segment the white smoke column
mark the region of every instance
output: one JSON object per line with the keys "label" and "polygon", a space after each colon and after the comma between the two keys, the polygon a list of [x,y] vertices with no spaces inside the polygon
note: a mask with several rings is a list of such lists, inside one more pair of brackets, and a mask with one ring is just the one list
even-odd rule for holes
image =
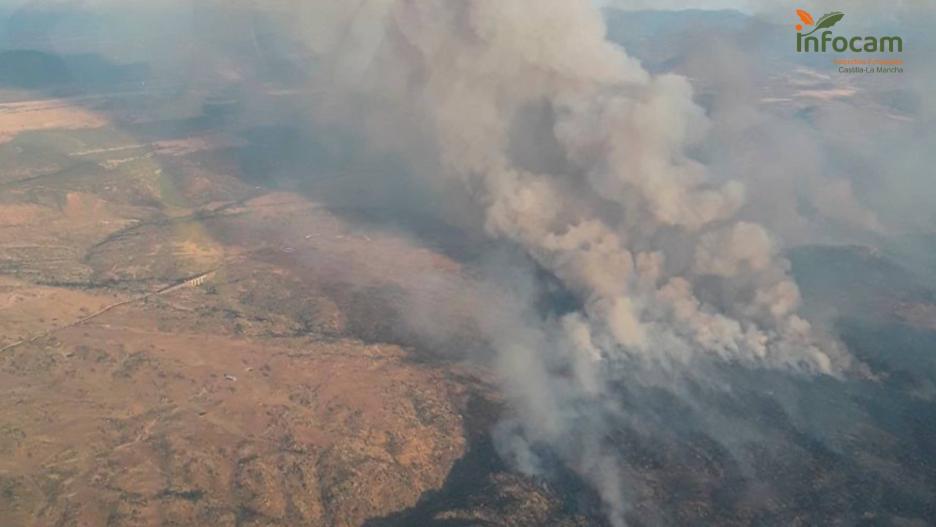
{"label": "white smoke column", "polygon": [[[375,0],[356,3],[333,0],[312,3],[298,19],[311,47],[322,56],[322,72],[315,88],[324,102],[317,111],[361,127],[375,146],[399,150],[443,191],[470,196],[490,236],[513,241],[542,266],[555,274],[581,300],[583,311],[537,325],[524,321],[489,320],[486,326],[499,355],[498,367],[519,419],[516,432],[504,441],[506,453],[530,472],[537,468],[529,442],[547,445],[601,493],[613,524],[623,524],[626,486],[612,451],[603,445],[599,414],[617,411],[605,384],[623,364],[642,363],[669,369],[690,366],[695,359],[710,357],[759,366],[836,374],[849,368],[849,357],[834,345],[818,343],[809,324],[795,314],[800,296],[767,231],[759,225],[731,220],[745,198],[738,183],[717,181],[686,153],[706,133],[707,117],[693,101],[689,81],[674,75],[653,76],[606,39],[601,15],[588,0]],[[519,135],[548,138],[531,150],[540,163],[518,162],[514,144]],[[547,114],[546,125],[524,126],[523,118],[533,111]]]}

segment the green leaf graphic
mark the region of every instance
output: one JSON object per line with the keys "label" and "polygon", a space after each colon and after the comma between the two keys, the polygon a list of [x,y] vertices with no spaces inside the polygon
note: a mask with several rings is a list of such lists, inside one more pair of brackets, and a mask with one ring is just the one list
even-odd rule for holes
{"label": "green leaf graphic", "polygon": [[844,13],[840,12],[833,12],[825,14],[821,17],[817,23],[817,29],[829,28],[833,26],[837,23],[844,17]]}
{"label": "green leaf graphic", "polygon": [[825,29],[830,28],[839,22],[844,17],[844,13],[836,11],[835,12],[825,13],[817,22],[815,28],[803,36],[807,36],[821,29]]}

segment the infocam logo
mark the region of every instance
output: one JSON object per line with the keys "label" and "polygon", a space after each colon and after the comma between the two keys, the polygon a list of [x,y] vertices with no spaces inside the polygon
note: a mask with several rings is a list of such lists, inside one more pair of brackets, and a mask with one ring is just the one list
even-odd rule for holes
{"label": "infocam logo", "polygon": [[900,36],[834,36],[830,29],[837,24],[845,17],[844,13],[836,11],[825,14],[816,21],[809,12],[797,8],[796,13],[803,24],[796,24],[797,36],[796,52],[825,52],[829,51],[842,52],[894,53],[903,51],[903,42]]}

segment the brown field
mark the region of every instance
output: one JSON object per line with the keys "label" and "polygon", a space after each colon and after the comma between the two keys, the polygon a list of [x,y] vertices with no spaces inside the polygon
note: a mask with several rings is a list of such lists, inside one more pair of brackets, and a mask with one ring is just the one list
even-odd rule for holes
{"label": "brown field", "polygon": [[32,101],[10,102],[0,104],[0,142],[7,142],[21,132],[37,130],[94,128],[105,126],[109,123],[107,116],[85,108],[67,99],[42,99]]}
{"label": "brown field", "polygon": [[[91,268],[93,279],[142,283],[140,291],[43,286],[7,277],[0,284],[0,327],[4,328],[0,369],[3,405],[0,409],[0,484],[13,499],[0,501],[0,515],[19,525],[122,525],[195,524],[210,516],[214,525],[358,525],[366,519],[414,505],[424,490],[441,486],[451,465],[466,451],[460,411],[465,389],[450,381],[445,369],[411,362],[399,345],[362,343],[346,331],[358,298],[340,290],[351,285],[379,287],[414,278],[413,271],[438,267],[444,258],[409,246],[405,240],[357,235],[337,218],[295,195],[268,195],[204,220],[184,220],[136,227],[76,258]],[[201,271],[216,271],[205,283],[149,294]],[[93,215],[94,200],[69,200],[59,215]],[[396,265],[376,266],[376,251],[390,257]],[[262,231],[275,228],[281,237],[260,236]],[[97,316],[106,307],[131,300]],[[310,255],[325,248],[321,259]]]}
{"label": "brown field", "polygon": [[[250,183],[230,156],[218,155],[246,146],[235,130],[215,130],[165,139],[133,138],[74,100],[48,100],[0,104],[0,134],[16,138],[0,148],[6,166],[0,183],[0,526],[307,526],[410,525],[429,514],[447,520],[522,517],[531,526],[562,515],[558,498],[529,479],[487,468],[495,457],[491,446],[471,449],[496,417],[500,403],[485,372],[456,362],[446,353],[478,338],[466,313],[479,310],[480,300],[461,264],[425,242],[333,210],[306,194],[272,191]],[[452,475],[478,479],[464,509],[454,502],[429,506],[422,501],[444,488],[468,489]],[[451,336],[445,343],[420,340],[411,326],[443,322]]]}

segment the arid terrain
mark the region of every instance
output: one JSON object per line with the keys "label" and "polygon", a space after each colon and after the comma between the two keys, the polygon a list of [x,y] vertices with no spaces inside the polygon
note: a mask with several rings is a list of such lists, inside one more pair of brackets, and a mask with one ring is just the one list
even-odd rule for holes
{"label": "arid terrain", "polygon": [[[127,120],[101,110],[95,105],[64,111],[54,129],[16,115],[37,103],[0,106],[14,122],[35,123],[36,130],[12,129],[0,150],[0,388],[0,526],[182,526],[483,526],[603,525],[595,496],[568,474],[544,481],[517,474],[499,459],[491,434],[504,409],[490,372],[462,360],[464,348],[484,345],[465,312],[484,310],[463,257],[472,242],[423,226],[421,235],[344,203],[367,202],[367,186],[340,171],[315,173],[296,184],[275,169],[306,170],[277,146],[297,139],[277,128],[257,128],[238,118],[220,120],[196,113],[172,122]],[[842,426],[835,439],[880,467],[881,480],[899,482],[903,491],[870,500],[886,507],[928,503],[927,479],[905,480],[898,467],[922,462],[931,429],[925,425],[907,437],[887,409],[932,397],[933,384],[911,361],[929,361],[925,349],[931,338],[933,298],[883,254],[860,247],[816,247],[799,248],[790,255],[809,304],[819,318],[849,308],[857,317],[839,322],[846,343],[894,389],[878,399],[880,427]],[[733,490],[745,480],[732,458],[706,436],[624,429],[614,438],[646,490],[634,498],[633,521],[718,521],[726,525],[747,525],[767,516],[772,524],[838,516],[847,502],[832,501],[817,510],[806,498],[786,501]],[[835,497],[866,474],[816,447],[780,418],[765,425],[776,441],[800,445],[751,459],[757,471],[792,496],[804,481],[814,492]],[[736,380],[742,403],[721,402],[754,419],[776,404],[759,398],[760,380]],[[414,298],[422,310],[449,314],[444,341],[427,340],[414,329]],[[829,405],[869,405],[866,388],[816,394]],[[635,396],[642,412],[653,412],[658,403],[648,394]],[[888,355],[897,335],[897,345],[904,354]],[[104,126],[88,127],[88,116]]]}
{"label": "arid terrain", "polygon": [[[548,489],[498,468],[495,461],[473,462],[467,454],[472,447],[493,458],[485,430],[496,417],[498,404],[482,374],[422,349],[395,330],[400,290],[417,291],[424,276],[461,274],[459,263],[413,239],[351,220],[305,194],[267,189],[253,183],[231,159],[246,143],[235,126],[222,129],[195,116],[183,132],[127,128],[94,107],[107,98],[95,98],[89,108],[87,99],[14,102],[0,105],[0,161],[0,400],[0,517],[2,526],[273,525],[360,525],[371,519],[382,525],[410,525],[407,514],[455,525],[459,518],[481,518],[493,524],[542,525],[547,517],[562,521],[561,504]],[[443,488],[457,462],[466,481],[478,481],[477,489],[455,491],[447,505],[433,502],[429,511],[402,512]]]}

